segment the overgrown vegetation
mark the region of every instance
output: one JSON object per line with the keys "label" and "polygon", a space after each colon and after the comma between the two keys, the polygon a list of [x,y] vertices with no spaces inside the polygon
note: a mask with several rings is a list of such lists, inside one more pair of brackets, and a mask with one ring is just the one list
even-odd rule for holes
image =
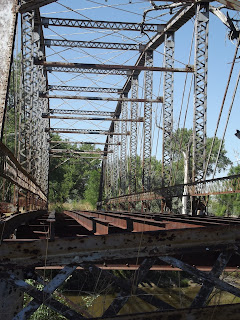
{"label": "overgrown vegetation", "polygon": [[[100,178],[100,160],[75,158],[70,155],[69,158],[51,158],[49,180],[50,178],[49,198],[50,202],[54,203],[57,211],[65,209],[74,210],[91,210],[95,208],[98,197]],[[184,183],[184,159],[183,152],[189,148],[188,154],[190,167],[189,168],[189,182],[191,179],[192,166],[191,168],[192,148],[191,140],[192,134],[192,130],[180,129],[173,133],[173,163],[170,169],[172,177],[172,184],[179,184]],[[220,215],[237,214],[239,201],[239,195],[225,195],[212,197],[209,202],[209,208],[212,214]],[[151,162],[152,170],[152,189],[157,189],[162,187],[162,162],[153,157]],[[80,151],[96,151],[94,145],[84,145],[80,147],[75,144],[66,143],[67,141],[63,143],[59,135],[53,134],[51,139],[60,142],[56,145],[58,149],[68,149]],[[210,176],[213,171],[219,147],[221,141],[216,137],[208,168],[207,175]],[[225,170],[231,163],[223,144],[218,164],[218,171]],[[140,157],[138,155],[137,159],[136,186],[137,184],[136,192],[142,192],[142,165]],[[173,199],[173,210],[178,212],[181,205],[181,199]],[[152,211],[159,211],[161,203],[157,199],[152,205]],[[207,147],[206,154],[208,154],[212,143],[212,138],[207,138]],[[229,173],[230,175],[235,174],[240,172],[240,168],[232,168]],[[117,165],[113,163],[113,166]]]}
{"label": "overgrown vegetation", "polygon": [[[75,207],[81,203],[82,205],[84,200],[94,207],[97,201],[100,176],[100,160],[96,157],[97,159],[75,158],[70,155],[69,158],[51,158],[50,164],[49,183],[49,202],[56,203],[61,206],[64,203],[68,203]],[[68,149],[82,151],[95,151],[95,147],[92,145],[86,145],[79,147],[75,145],[60,142],[57,146],[58,149]],[[51,139],[57,141],[61,141],[61,136],[54,134],[56,135],[52,135]]]}

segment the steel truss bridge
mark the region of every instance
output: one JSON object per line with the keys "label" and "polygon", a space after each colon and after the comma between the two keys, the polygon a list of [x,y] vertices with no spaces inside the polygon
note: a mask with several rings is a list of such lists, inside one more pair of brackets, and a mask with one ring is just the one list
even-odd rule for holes
{"label": "steel truss bridge", "polygon": [[[212,178],[208,173],[214,141],[207,155],[207,144],[208,48],[211,37],[209,22],[213,16],[225,25],[231,41],[236,48],[228,81],[229,85],[238,54],[239,39],[238,18],[240,2],[236,0],[202,1],[141,1],[141,8],[135,3],[129,3],[127,8],[137,5],[132,11],[120,6],[118,12],[126,14],[126,22],[110,14],[108,10],[115,7],[111,0],[105,5],[93,1],[98,7],[86,0],[80,10],[66,1],[42,0],[0,0],[0,73],[0,174],[1,178],[0,227],[1,231],[0,262],[0,319],[29,319],[43,304],[68,319],[230,319],[240,319],[240,304],[209,305],[209,298],[216,289],[240,298],[240,285],[223,279],[223,271],[236,271],[240,266],[240,218],[223,218],[195,215],[206,208],[209,196],[240,193],[240,174],[219,178],[215,177],[222,145],[219,150]],[[73,158],[80,162],[86,159],[98,160],[102,167],[97,211],[66,211],[58,213],[48,211],[49,175],[49,160],[59,157],[63,164]],[[79,269],[84,270],[97,279],[102,278],[118,292],[98,318],[85,307],[77,305],[58,292],[58,288]],[[153,270],[163,271],[182,270],[199,285],[199,292],[185,305],[177,305],[147,290],[141,285]],[[174,90],[184,82],[186,115],[183,124],[179,121],[177,131],[184,130],[189,102],[192,98],[192,134],[188,142],[177,139],[174,121]],[[156,130],[161,131],[161,168],[155,169],[153,165],[156,155],[153,150],[160,140],[153,134]],[[180,182],[176,177],[178,170],[175,148],[184,152],[184,178]],[[191,25],[193,32],[189,60],[177,56],[187,45],[188,33],[186,27]],[[119,278],[112,270],[134,270],[132,279]],[[54,270],[56,275],[48,281],[39,275],[39,269]],[[185,29],[184,43],[179,51],[177,45],[178,34]],[[136,312],[125,311],[127,303],[135,298]],[[24,293],[33,298],[27,305],[23,305]],[[87,18],[85,5],[97,13]],[[231,110],[237,91],[238,80],[229,106]],[[174,211],[174,200],[181,203],[179,212]],[[87,145],[96,146],[96,150],[83,149]],[[149,305],[149,313],[142,308],[143,303]],[[134,17],[133,22],[127,16],[130,12]],[[42,289],[32,284],[41,283]],[[60,140],[52,139],[57,133]],[[163,91],[155,89],[157,84]],[[70,144],[76,147],[69,149]]]}

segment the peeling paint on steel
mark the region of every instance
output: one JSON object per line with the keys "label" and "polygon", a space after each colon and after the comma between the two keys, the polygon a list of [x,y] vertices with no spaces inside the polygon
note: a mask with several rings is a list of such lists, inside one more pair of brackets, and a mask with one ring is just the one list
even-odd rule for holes
{"label": "peeling paint on steel", "polygon": [[1,47],[0,54],[0,62],[1,60],[0,69],[0,75],[1,73],[0,82],[0,136],[1,136],[3,117],[4,119],[4,112],[7,92],[9,75],[13,44],[15,27],[16,14],[16,10],[17,0],[0,0],[0,49]]}

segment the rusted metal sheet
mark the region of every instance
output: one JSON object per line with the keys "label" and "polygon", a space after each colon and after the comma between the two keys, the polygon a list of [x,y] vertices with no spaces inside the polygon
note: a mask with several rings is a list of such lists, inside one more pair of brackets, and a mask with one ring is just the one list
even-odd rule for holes
{"label": "rusted metal sheet", "polygon": [[15,30],[16,14],[16,8],[18,1],[16,0],[0,0],[0,49],[1,47],[0,54],[0,62],[1,60],[0,69],[0,75],[1,73],[0,82],[0,139],[2,136],[2,132],[4,116],[7,95],[9,78],[10,72],[10,68],[12,56],[13,46]]}
{"label": "rusted metal sheet", "polygon": [[41,189],[34,180],[26,171],[20,164],[9,149],[1,142],[0,143],[0,176],[4,177],[25,190],[29,191],[32,193],[37,195],[41,199],[46,202],[47,202],[47,198],[46,196]]}
{"label": "rusted metal sheet", "polygon": [[[239,320],[240,308],[240,304],[234,304],[230,305],[218,305],[209,307],[193,309],[183,309],[171,311],[161,311],[146,313],[134,314],[122,315],[114,317],[111,317],[112,320],[116,319],[117,320],[165,320],[204,320],[209,319],[224,320],[228,319],[229,320]],[[105,318],[101,317],[102,318],[96,318],[96,320],[102,320]]]}
{"label": "rusted metal sheet", "polygon": [[124,259],[153,257],[162,255],[191,253],[196,252],[206,252],[210,253],[221,249],[234,247],[240,243],[240,225],[236,226],[224,226],[204,228],[184,229],[131,233],[123,233],[95,236],[87,236],[79,238],[69,239],[55,239],[55,241],[48,243],[48,249],[46,257],[46,241],[20,241],[4,241],[0,248],[0,266],[6,267],[19,265],[31,267],[30,266],[55,265],[65,265],[72,261],[78,263],[83,261],[88,262],[94,262],[98,263],[110,260],[112,261]]}

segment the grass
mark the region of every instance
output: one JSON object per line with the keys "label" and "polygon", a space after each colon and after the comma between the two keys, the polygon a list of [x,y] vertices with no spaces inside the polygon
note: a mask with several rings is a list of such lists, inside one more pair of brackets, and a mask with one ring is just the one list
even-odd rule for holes
{"label": "grass", "polygon": [[96,209],[94,206],[85,200],[79,200],[81,201],[76,201],[61,203],[50,203],[49,205],[49,209],[50,211],[54,210],[57,212],[61,212],[65,210],[69,210],[70,211],[75,210],[90,211]]}

